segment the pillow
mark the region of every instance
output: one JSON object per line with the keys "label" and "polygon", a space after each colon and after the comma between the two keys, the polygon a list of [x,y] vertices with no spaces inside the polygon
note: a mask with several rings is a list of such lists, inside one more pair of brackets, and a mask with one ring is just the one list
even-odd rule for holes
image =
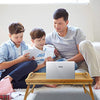
{"label": "pillow", "polygon": [[14,91],[12,87],[12,85],[9,79],[10,78],[5,78],[7,79],[2,79],[0,82],[0,95],[5,95],[9,93],[12,93]]}
{"label": "pillow", "polygon": [[100,52],[100,42],[92,42],[93,45],[98,52]]}

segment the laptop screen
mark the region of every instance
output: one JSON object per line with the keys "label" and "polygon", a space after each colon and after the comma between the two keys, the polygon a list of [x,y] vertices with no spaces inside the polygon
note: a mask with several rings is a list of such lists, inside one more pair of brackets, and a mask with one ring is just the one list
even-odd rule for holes
{"label": "laptop screen", "polygon": [[46,63],[46,79],[75,79],[75,62],[73,61],[63,61],[59,62],[53,61],[49,61],[47,62]]}

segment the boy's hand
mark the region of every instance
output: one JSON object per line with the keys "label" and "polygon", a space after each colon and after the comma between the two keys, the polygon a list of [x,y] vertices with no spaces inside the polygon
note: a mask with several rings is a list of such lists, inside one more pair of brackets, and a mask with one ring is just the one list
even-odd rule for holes
{"label": "boy's hand", "polygon": [[55,60],[51,57],[47,57],[44,62],[44,63],[46,66],[46,62],[49,61],[53,61]]}
{"label": "boy's hand", "polygon": [[31,60],[35,60],[34,55],[31,59]]}
{"label": "boy's hand", "polygon": [[29,53],[27,53],[17,58],[19,60],[22,62],[32,60],[28,58],[30,57],[29,54]]}
{"label": "boy's hand", "polygon": [[48,57],[44,60],[49,61],[54,61],[52,57]]}

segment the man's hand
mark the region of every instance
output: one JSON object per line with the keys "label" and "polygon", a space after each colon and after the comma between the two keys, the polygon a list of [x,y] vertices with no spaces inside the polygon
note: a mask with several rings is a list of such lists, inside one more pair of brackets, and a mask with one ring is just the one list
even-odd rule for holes
{"label": "man's hand", "polygon": [[60,54],[56,48],[54,51],[54,53],[56,56],[57,58]]}

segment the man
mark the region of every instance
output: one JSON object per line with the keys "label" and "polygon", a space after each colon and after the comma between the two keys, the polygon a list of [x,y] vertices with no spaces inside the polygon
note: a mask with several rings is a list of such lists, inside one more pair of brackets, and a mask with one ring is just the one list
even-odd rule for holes
{"label": "man", "polygon": [[79,43],[84,40],[85,40],[86,37],[85,36],[79,28],[68,26],[69,21],[68,20],[68,13],[65,9],[59,8],[61,9],[57,9],[54,14],[53,16],[54,22],[54,27],[56,31],[52,32],[52,33],[47,35],[46,38],[46,44],[50,44],[54,45],[54,46],[56,49],[57,50],[56,52],[57,56],[59,51],[59,53],[61,57],[61,58],[65,58],[69,61],[75,61],[77,63],[77,67],[79,67],[79,70],[85,71],[86,68],[87,70],[87,68],[82,55],[81,54],[79,50]]}
{"label": "man", "polygon": [[[87,38],[85,36],[79,28],[75,28],[75,27],[68,26],[69,21],[68,20],[68,13],[65,9],[59,8],[61,9],[57,9],[54,14],[53,16],[54,22],[54,27],[56,31],[52,32],[52,33],[47,35],[46,40],[46,44],[50,44],[54,45],[56,49],[56,53],[57,55],[60,54],[61,58],[66,58],[66,60],[71,61],[75,61],[77,65],[77,69],[76,72],[82,72],[89,71],[89,72],[91,76],[92,77],[93,77],[91,73],[94,72],[93,67],[91,71],[91,66],[86,67],[88,66],[86,65],[90,63],[88,63],[86,64],[84,60],[83,56],[85,57],[87,57],[86,54],[82,56],[84,49],[82,48],[83,46],[84,45],[80,46],[80,50],[79,51],[79,46],[80,42],[81,42]],[[97,88],[100,83],[100,82],[97,81],[96,82],[95,88]],[[97,80],[100,79],[96,77],[95,79]],[[90,58],[88,56],[88,59],[92,59]],[[87,49],[86,46],[85,49]],[[80,52],[81,49],[81,54]],[[85,59],[86,60],[87,58],[85,58]],[[96,83],[98,82],[98,84]]]}

